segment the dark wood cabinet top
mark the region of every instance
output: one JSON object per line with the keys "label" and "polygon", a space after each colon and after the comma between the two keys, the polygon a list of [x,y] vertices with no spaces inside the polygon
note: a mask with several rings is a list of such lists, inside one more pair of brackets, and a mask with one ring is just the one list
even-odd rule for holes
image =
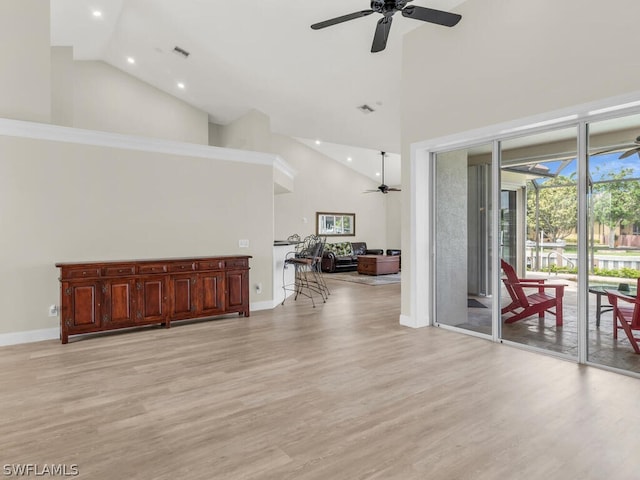
{"label": "dark wood cabinet top", "polygon": [[211,255],[213,256],[181,257],[158,258],[142,259],[127,259],[119,260],[97,261],[67,262],[59,262],[54,265],[59,268],[70,266],[82,266],[89,265],[104,266],[116,264],[125,264],[158,263],[162,263],[186,261],[197,261],[209,259],[248,259],[253,257],[249,255]]}

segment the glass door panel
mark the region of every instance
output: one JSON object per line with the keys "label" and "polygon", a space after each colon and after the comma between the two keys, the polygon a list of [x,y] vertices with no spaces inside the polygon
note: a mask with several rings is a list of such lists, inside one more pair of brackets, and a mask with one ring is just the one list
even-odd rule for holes
{"label": "glass door panel", "polygon": [[501,260],[506,263],[502,273],[507,282],[502,282],[501,288],[502,330],[501,335],[503,339],[576,357],[578,353],[577,276],[578,255],[577,220],[577,128],[568,128],[501,141]]}
{"label": "glass door panel", "polygon": [[491,306],[493,301],[491,289],[492,269],[492,244],[491,161],[492,143],[476,147],[437,154],[434,167],[435,223],[435,323],[459,328],[491,336],[492,330]]}
{"label": "glass door panel", "polygon": [[[589,224],[588,335],[588,361],[608,366],[640,373],[640,356],[635,351],[632,343],[623,329],[615,329],[614,313],[606,292],[621,294],[625,299],[617,299],[620,305],[633,309],[640,273],[640,157],[636,149],[640,148],[640,114],[593,123],[588,126],[589,136],[588,162],[589,184]],[[640,336],[640,332],[635,331],[636,336]]]}

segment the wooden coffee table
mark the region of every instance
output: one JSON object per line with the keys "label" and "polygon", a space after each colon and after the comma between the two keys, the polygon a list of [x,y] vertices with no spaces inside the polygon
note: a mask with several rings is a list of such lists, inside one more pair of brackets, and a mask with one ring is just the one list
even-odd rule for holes
{"label": "wooden coffee table", "polygon": [[400,256],[372,255],[362,255],[358,257],[358,263],[357,270],[359,274],[372,275],[381,275],[397,273],[399,272],[399,264]]}

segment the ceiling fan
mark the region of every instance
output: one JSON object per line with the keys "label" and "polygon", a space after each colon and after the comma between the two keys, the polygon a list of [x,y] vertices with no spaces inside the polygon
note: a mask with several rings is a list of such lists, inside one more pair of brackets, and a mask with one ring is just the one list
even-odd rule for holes
{"label": "ceiling fan", "polygon": [[[623,159],[633,155],[637,153],[640,159],[640,136],[638,136],[633,142],[622,147],[627,149],[617,158]],[[614,152],[620,150],[620,147],[614,148],[598,152],[592,155],[599,155],[607,153]]]}
{"label": "ceiling fan", "polygon": [[395,188],[390,187],[385,184],[384,177],[384,159],[386,155],[385,151],[381,151],[382,161],[382,169],[381,173],[382,177],[382,181],[381,185],[376,188],[378,189],[372,190],[367,190],[363,193],[371,193],[380,192],[384,194],[386,194],[391,191],[401,191],[401,189]]}
{"label": "ceiling fan", "polygon": [[378,21],[373,40],[371,52],[378,52],[385,49],[392,21],[393,15],[397,12],[401,12],[404,17],[412,18],[449,27],[455,26],[461,19],[461,15],[447,12],[413,5],[407,6],[407,3],[414,0],[371,0],[370,5],[370,9],[356,12],[324,21],[311,25],[312,29],[317,30],[351,20],[366,16],[375,13],[379,13],[384,16]]}

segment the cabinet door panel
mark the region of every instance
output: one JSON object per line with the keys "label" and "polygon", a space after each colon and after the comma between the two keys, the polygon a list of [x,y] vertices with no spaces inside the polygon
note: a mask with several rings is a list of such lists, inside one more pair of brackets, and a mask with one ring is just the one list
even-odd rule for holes
{"label": "cabinet door panel", "polygon": [[196,309],[196,279],[195,275],[186,275],[184,276],[171,276],[171,283],[172,299],[171,304],[171,318],[191,318]]}
{"label": "cabinet door panel", "polygon": [[158,276],[156,277],[142,278],[137,280],[138,297],[136,314],[135,319],[136,323],[147,323],[164,320],[167,297],[166,286],[166,281],[164,277]]}
{"label": "cabinet door panel", "polygon": [[61,318],[70,333],[78,333],[91,331],[100,327],[101,323],[100,318],[100,292],[98,282],[89,281],[85,282],[64,283],[63,287],[65,297],[62,304],[63,309]]}
{"label": "cabinet door panel", "polygon": [[111,325],[116,326],[123,326],[133,324],[132,306],[133,302],[134,281],[131,279],[124,279],[120,280],[111,280],[104,283],[102,290],[104,295],[103,302],[103,326],[107,328]]}
{"label": "cabinet door panel", "polygon": [[231,271],[226,273],[227,305],[227,309],[241,310],[249,300],[245,297],[248,292],[244,293],[247,290],[243,288],[247,274],[243,271]]}
{"label": "cabinet door panel", "polygon": [[224,273],[219,272],[217,273],[203,273],[198,275],[198,281],[200,289],[199,299],[201,303],[198,309],[198,314],[203,316],[216,314],[224,311]]}

